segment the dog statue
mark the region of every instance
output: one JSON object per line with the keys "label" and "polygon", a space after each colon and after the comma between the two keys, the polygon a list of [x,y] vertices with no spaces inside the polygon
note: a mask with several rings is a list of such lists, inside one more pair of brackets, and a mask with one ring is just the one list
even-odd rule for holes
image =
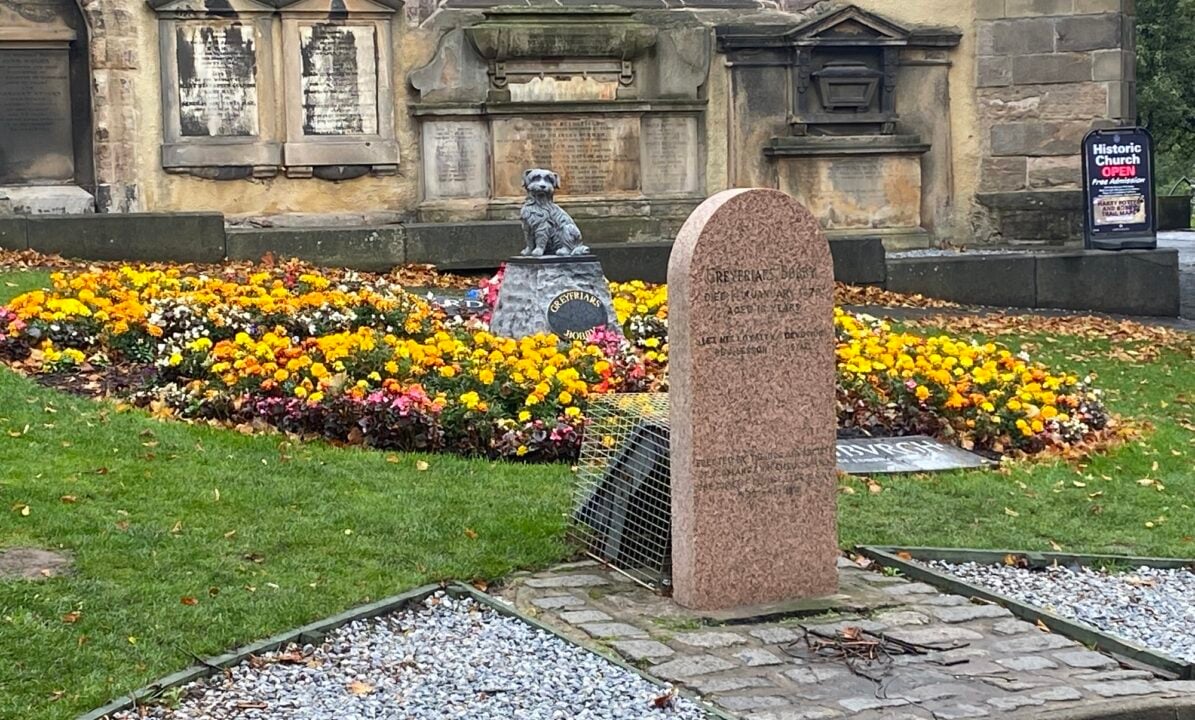
{"label": "dog statue", "polygon": [[541,256],[547,255],[566,256],[589,254],[589,248],[581,243],[581,232],[571,217],[553,201],[554,192],[560,185],[559,175],[551,170],[535,168],[526,171],[523,176],[523,186],[528,193],[520,213],[526,240],[526,246],[520,255]]}

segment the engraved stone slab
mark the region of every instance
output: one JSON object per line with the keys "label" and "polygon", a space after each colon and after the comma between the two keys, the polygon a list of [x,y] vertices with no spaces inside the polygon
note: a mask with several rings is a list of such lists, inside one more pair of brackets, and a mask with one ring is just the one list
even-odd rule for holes
{"label": "engraved stone slab", "polygon": [[182,136],[190,137],[253,136],[258,134],[259,123],[256,72],[256,38],[253,28],[240,23],[221,21],[199,21],[180,24],[176,29],[180,128]]}
{"label": "engraved stone slab", "polygon": [[556,196],[637,194],[640,188],[640,152],[639,119],[635,117],[607,117],[592,115],[501,118],[493,121],[494,153],[494,194],[499,197],[523,197],[522,174],[527,167],[551,167],[564,181]]}
{"label": "engraved stone slab", "polygon": [[641,122],[641,146],[643,162],[643,192],[648,195],[683,194],[693,194],[700,190],[699,162],[700,154],[697,118],[689,116],[644,116]]}
{"label": "engraved stone slab", "polygon": [[982,467],[990,463],[985,458],[952,445],[947,444],[927,436],[910,436],[885,438],[854,438],[838,440],[836,450],[838,470],[851,474],[922,472]]}
{"label": "engraved stone slab", "polygon": [[60,49],[0,49],[0,184],[15,184],[33,181],[60,181],[73,179],[74,159],[72,128],[68,52],[65,46]]}
{"label": "engraved stone slab", "polygon": [[489,196],[489,144],[486,126],[482,121],[436,121],[425,122],[422,127],[422,135],[425,193],[427,200],[458,198],[484,198]]}
{"label": "engraved stone slab", "polygon": [[779,187],[807,205],[826,228],[891,228],[920,226],[921,182],[921,160],[918,154],[902,155],[880,155],[869,157],[794,157],[781,159],[778,164]]}
{"label": "engraved stone slab", "polygon": [[675,600],[683,606],[707,610],[756,605],[835,592],[837,585],[834,340],[832,322],[832,263],[828,244],[812,214],[790,197],[776,190],[729,190],[713,196],[696,209],[679,232],[669,263],[671,360],[670,386],[673,579]]}
{"label": "engraved stone slab", "polygon": [[301,71],[300,78],[303,107],[303,130],[305,135],[354,135],[378,133],[378,90],[376,37],[374,25],[319,24],[299,27]]}

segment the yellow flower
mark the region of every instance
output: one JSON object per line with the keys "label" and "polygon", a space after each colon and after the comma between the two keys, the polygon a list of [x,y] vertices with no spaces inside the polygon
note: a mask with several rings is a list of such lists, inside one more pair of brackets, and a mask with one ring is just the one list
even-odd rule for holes
{"label": "yellow flower", "polygon": [[441,376],[445,378],[453,378],[456,374],[456,368],[450,365],[446,365],[440,367],[438,371]]}
{"label": "yellow flower", "polygon": [[567,417],[572,418],[576,418],[580,416],[581,412],[580,408],[575,406],[571,406],[566,408],[564,413]]}
{"label": "yellow flower", "polygon": [[182,354],[178,352],[174,352],[169,356],[168,363],[170,367],[175,367],[181,364],[183,360]]}
{"label": "yellow flower", "polygon": [[532,416],[531,412],[527,410],[523,410],[519,412],[518,417],[519,421],[524,422],[524,423],[530,421]]}
{"label": "yellow flower", "polygon": [[520,457],[525,456],[530,450],[524,445],[519,445],[516,451],[516,455]]}
{"label": "yellow flower", "polygon": [[918,400],[923,401],[927,400],[930,396],[930,390],[926,386],[922,385],[918,385],[915,390],[915,394]]}
{"label": "yellow flower", "polygon": [[562,391],[558,396],[558,401],[563,405],[567,405],[572,404],[573,398],[572,394],[567,391]]}

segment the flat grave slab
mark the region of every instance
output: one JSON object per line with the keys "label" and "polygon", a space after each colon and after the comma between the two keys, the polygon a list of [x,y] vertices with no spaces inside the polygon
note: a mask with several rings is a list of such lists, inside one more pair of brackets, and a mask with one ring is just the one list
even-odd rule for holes
{"label": "flat grave slab", "polygon": [[927,436],[906,436],[902,437],[838,438],[836,446],[836,457],[838,469],[843,472],[857,475],[892,473],[925,472],[984,467],[994,463],[976,454]]}

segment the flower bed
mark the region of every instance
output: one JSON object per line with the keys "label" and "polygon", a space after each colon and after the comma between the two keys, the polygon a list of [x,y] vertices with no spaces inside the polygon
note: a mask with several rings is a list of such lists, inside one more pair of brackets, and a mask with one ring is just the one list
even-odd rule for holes
{"label": "flower bed", "polygon": [[[616,313],[626,336],[597,330],[586,342],[559,343],[553,335],[512,340],[489,334],[485,318],[454,318],[386,278],[341,272],[330,276],[297,263],[257,268],[232,267],[209,275],[146,267],[123,267],[54,274],[52,290],[27,293],[0,310],[0,359],[33,374],[91,373],[128,365],[153,366],[150,382],[132,392],[128,399],[159,414],[283,431],[382,448],[438,450],[535,460],[575,458],[584,426],[587,399],[596,393],[656,391],[667,388],[667,289],[638,282],[611,285]],[[943,336],[927,338],[895,331],[885,324],[838,310],[835,314],[839,367],[838,409],[841,424],[884,433],[925,432],[952,439],[964,446],[999,451],[1036,451],[1083,442],[1105,427],[1108,420],[1095,389],[1074,375],[1054,372],[1006,349]],[[481,289],[492,304],[500,275]]]}

